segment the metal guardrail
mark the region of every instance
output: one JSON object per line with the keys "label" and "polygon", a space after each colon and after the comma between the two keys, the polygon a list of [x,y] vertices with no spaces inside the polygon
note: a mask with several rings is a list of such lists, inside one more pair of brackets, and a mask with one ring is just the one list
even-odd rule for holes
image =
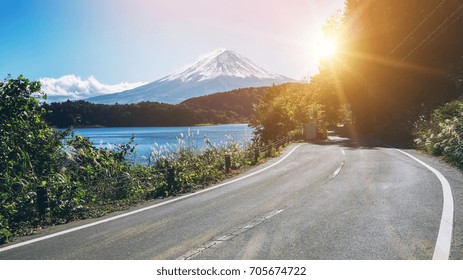
{"label": "metal guardrail", "polygon": [[281,146],[286,143],[288,143],[291,139],[291,137],[290,136],[286,136],[276,141],[261,147],[257,147],[255,148],[259,150],[259,152],[266,152],[272,149],[272,148],[276,148]]}

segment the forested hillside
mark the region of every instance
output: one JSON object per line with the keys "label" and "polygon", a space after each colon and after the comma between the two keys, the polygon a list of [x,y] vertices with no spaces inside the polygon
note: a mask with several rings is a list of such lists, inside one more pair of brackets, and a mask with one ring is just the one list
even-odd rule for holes
{"label": "forested hillside", "polygon": [[45,116],[46,122],[52,126],[63,128],[72,126],[76,127],[89,126],[122,127],[135,126],[170,126],[191,125],[195,125],[195,118],[193,112],[182,106],[176,106],[167,104],[146,102],[137,104],[127,105],[109,105],[95,104],[84,101],[68,101],[63,103],[44,104],[43,106],[48,112]]}
{"label": "forested hillside", "polygon": [[196,117],[203,123],[247,123],[254,112],[254,105],[259,103],[260,100],[265,91],[269,90],[269,87],[260,87],[256,88],[247,88],[218,93],[200,97],[188,99],[180,104],[185,106],[195,112]]}
{"label": "forested hillside", "polygon": [[69,101],[62,103],[58,103],[44,104],[43,106],[48,112],[45,117],[47,122],[51,125],[57,127],[101,126],[114,127],[143,126],[189,126],[197,124],[202,124],[247,123],[253,114],[253,106],[258,103],[262,95],[270,87],[260,87],[258,88],[246,88],[194,98],[177,105],[153,102],[145,102],[137,104],[121,105],[109,105],[95,104],[84,101]]}

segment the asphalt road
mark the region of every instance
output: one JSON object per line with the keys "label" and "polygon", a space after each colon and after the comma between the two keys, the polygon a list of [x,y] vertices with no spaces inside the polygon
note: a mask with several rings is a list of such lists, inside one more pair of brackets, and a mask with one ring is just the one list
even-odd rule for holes
{"label": "asphalt road", "polygon": [[[444,204],[443,189],[437,176],[422,164],[392,148],[375,143],[361,143],[339,138],[333,138],[326,142],[297,144],[290,145],[281,156],[226,182],[203,192],[144,205],[138,213],[129,213],[122,217],[114,215],[110,221],[103,219],[74,223],[49,229],[39,235],[20,239],[14,243],[0,248],[0,259],[229,259],[388,259],[432,259],[436,246]],[[406,151],[437,170],[448,180],[452,190],[454,205],[451,229],[450,259],[463,259],[463,173],[434,159],[414,151]]]}

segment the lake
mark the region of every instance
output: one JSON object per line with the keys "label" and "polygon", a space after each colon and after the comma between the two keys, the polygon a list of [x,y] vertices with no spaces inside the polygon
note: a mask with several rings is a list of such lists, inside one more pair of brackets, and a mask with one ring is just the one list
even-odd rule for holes
{"label": "lake", "polygon": [[96,147],[110,148],[114,145],[128,143],[132,135],[135,135],[134,142],[136,146],[137,160],[141,160],[143,157],[148,158],[154,149],[158,151],[164,149],[175,149],[180,145],[192,146],[199,149],[205,147],[205,137],[211,143],[215,145],[219,145],[231,140],[243,145],[251,143],[253,135],[253,129],[246,124],[230,124],[228,125],[200,126],[184,127],[116,127],[94,128],[80,128],[74,129],[75,134],[89,138]]}

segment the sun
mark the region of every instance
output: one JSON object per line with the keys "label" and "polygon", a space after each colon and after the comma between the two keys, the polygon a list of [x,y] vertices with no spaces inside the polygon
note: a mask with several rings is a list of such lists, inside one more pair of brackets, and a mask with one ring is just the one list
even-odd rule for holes
{"label": "sun", "polygon": [[337,43],[335,38],[324,35],[319,38],[315,43],[314,48],[315,55],[321,60],[328,59],[334,57],[337,53],[338,49],[337,47]]}

